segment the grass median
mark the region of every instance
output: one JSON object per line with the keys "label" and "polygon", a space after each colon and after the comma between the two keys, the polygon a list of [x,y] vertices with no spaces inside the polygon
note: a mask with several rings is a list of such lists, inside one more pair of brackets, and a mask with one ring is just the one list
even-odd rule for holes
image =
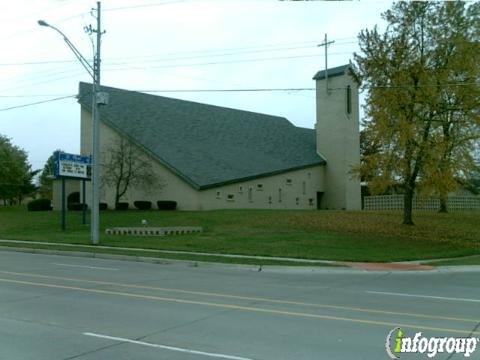
{"label": "grass median", "polygon": [[[401,226],[401,214],[394,212],[372,212],[269,210],[227,210],[192,212],[143,211],[101,211],[101,244],[109,246],[213,253],[328,260],[337,261],[366,261],[385,262],[460,257],[480,254],[480,212],[461,212],[448,214],[428,213],[415,213],[416,226]],[[81,212],[67,212],[67,231],[60,231],[60,212],[28,212],[24,206],[12,207],[0,207],[0,238],[74,244],[89,244],[89,225],[81,225]],[[104,234],[105,228],[123,226],[140,226],[144,218],[151,227],[168,226],[202,226],[205,232],[197,234],[151,237],[108,235]]]}

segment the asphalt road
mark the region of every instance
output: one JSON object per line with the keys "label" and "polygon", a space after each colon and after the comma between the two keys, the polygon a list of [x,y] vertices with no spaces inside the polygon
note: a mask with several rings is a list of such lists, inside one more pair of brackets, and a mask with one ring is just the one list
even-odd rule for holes
{"label": "asphalt road", "polygon": [[[251,267],[205,265],[193,266],[187,263],[154,264],[52,255],[0,252],[0,359],[13,360],[100,359],[104,360],[181,359],[279,360],[284,359],[388,359],[385,347],[387,333],[399,326],[409,337],[421,331],[424,336],[480,337],[480,272],[479,267],[461,271],[441,270],[425,272],[371,272],[333,268],[291,270],[267,268],[260,271]],[[427,359],[426,355],[400,354],[401,359]],[[444,352],[435,359],[465,359],[463,355],[450,356]],[[479,348],[469,358],[480,359],[480,343]]]}

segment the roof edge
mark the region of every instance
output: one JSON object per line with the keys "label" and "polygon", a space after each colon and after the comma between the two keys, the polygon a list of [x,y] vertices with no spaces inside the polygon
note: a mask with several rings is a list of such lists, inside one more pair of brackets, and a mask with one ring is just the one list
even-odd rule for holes
{"label": "roof edge", "polygon": [[[125,132],[120,129],[107,119],[100,117],[100,121],[114,130],[122,136],[124,136],[130,141],[137,146],[147,154],[158,161],[158,162],[164,166],[173,173],[189,184],[192,187],[197,190],[201,189],[200,185],[188,177],[164,160],[139,143]],[[87,110],[89,109],[82,104],[81,105]]]}
{"label": "roof edge", "polygon": [[318,162],[310,164],[304,165],[299,166],[286,169],[278,170],[266,173],[259,174],[241,178],[229,180],[227,181],[200,186],[198,190],[206,190],[226,185],[238,183],[246,181],[253,180],[286,173],[292,171],[304,169],[308,168],[322,165],[326,165],[326,161],[324,159],[320,159]]}
{"label": "roof edge", "polygon": [[[328,77],[332,77],[344,75],[350,68],[350,64],[347,64],[343,65],[328,69]],[[326,78],[326,70],[321,70],[316,73],[312,79],[315,80],[322,80]]]}

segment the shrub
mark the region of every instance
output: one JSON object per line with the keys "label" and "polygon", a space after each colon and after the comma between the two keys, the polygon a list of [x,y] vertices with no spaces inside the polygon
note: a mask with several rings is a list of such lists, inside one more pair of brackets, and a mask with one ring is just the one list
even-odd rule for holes
{"label": "shrub", "polygon": [[80,204],[81,203],[80,198],[80,192],[73,192],[67,196],[67,204],[76,203],[76,204]]}
{"label": "shrub", "polygon": [[137,209],[142,210],[147,210],[151,209],[152,205],[153,204],[149,201],[134,201],[134,205]]}
{"label": "shrub", "polygon": [[129,203],[127,202],[120,202],[116,204],[115,207],[116,210],[127,210],[129,207]]}
{"label": "shrub", "polygon": [[108,204],[106,203],[101,202],[100,204],[99,202],[99,210],[104,211],[102,210],[107,210],[108,208]]}
{"label": "shrub", "polygon": [[89,209],[87,204],[75,203],[69,203],[67,206],[68,210],[73,211],[81,211],[85,206],[85,210]]}
{"label": "shrub", "polygon": [[170,201],[164,200],[162,201],[157,201],[157,205],[159,210],[175,210],[177,205],[177,202],[175,201]]}
{"label": "shrub", "polygon": [[30,201],[27,205],[27,206],[28,211],[48,211],[52,210],[51,200],[47,199],[37,199]]}

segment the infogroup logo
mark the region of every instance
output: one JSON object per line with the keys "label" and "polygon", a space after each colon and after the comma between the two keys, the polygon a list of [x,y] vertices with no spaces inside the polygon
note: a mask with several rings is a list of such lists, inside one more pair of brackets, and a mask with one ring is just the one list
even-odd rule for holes
{"label": "infogroup logo", "polygon": [[[388,356],[392,359],[400,359],[400,354],[409,353],[426,354],[428,358],[433,358],[442,353],[454,354],[463,354],[464,357],[469,358],[475,351],[480,342],[480,338],[470,337],[461,338],[449,337],[429,337],[429,338],[422,336],[422,332],[418,332],[412,337],[407,337],[402,329],[398,327],[396,327],[388,333],[385,346]],[[397,333],[394,339],[393,336]]]}

